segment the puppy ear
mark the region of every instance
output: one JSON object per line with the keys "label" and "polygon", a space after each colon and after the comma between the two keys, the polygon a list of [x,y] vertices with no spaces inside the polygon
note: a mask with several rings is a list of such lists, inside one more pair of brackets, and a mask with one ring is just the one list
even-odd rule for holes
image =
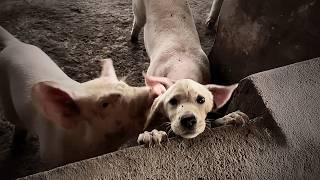
{"label": "puppy ear", "polygon": [[102,69],[100,77],[107,77],[111,79],[111,80],[115,80],[118,81],[118,79],[115,72],[112,60],[110,59],[105,59],[101,60],[102,65]]}
{"label": "puppy ear", "polygon": [[[144,128],[145,129],[149,127],[154,125],[155,124],[159,124],[161,120],[162,119],[163,119],[164,108],[164,104],[163,99],[164,101],[164,95],[162,95],[155,99],[151,107],[145,123]],[[155,120],[156,119],[158,120]]]}
{"label": "puppy ear", "polygon": [[36,107],[45,118],[54,123],[66,129],[70,129],[76,126],[78,122],[80,113],[80,109],[74,100],[75,96],[70,90],[63,89],[59,84],[53,82],[45,81],[47,82],[42,82],[35,84],[32,88],[32,100]]}
{"label": "puppy ear", "polygon": [[229,99],[230,99],[233,92],[236,88],[237,88],[238,84],[234,84],[229,86],[224,86],[212,84],[208,84],[210,85],[206,85],[206,86],[211,93],[213,94],[214,100],[214,101],[216,108],[220,108],[227,103]]}
{"label": "puppy ear", "polygon": [[171,86],[172,86],[174,82],[168,78],[164,77],[149,76],[144,73],[143,74],[145,81],[145,85],[152,88],[151,89],[155,92],[155,94],[159,95],[163,94],[166,90],[167,89]]}

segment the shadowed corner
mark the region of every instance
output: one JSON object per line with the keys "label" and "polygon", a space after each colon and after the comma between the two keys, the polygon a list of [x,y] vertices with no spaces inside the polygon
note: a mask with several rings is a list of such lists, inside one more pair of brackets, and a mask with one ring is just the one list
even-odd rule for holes
{"label": "shadowed corner", "polygon": [[274,119],[272,115],[269,111],[267,111],[260,116],[261,118],[256,120],[256,121],[254,124],[257,129],[260,129],[260,131],[263,131],[268,134],[267,135],[271,137],[272,140],[278,145],[282,147],[286,147],[287,145],[287,140],[285,135],[282,130],[277,124]]}
{"label": "shadowed corner", "polygon": [[[40,160],[38,153],[38,142],[37,138],[21,139],[25,135],[24,132],[16,134],[19,137],[14,137],[13,132],[15,128],[12,124],[7,121],[3,115],[2,107],[0,105],[0,144],[2,145],[0,153],[0,179],[10,180],[25,176],[39,171],[40,170],[46,170],[45,166],[39,164]],[[14,138],[18,138],[17,141],[14,142]]]}
{"label": "shadowed corner", "polygon": [[274,119],[272,114],[265,105],[263,100],[255,86],[250,78],[247,78],[240,81],[238,87],[235,91],[227,108],[227,113],[230,113],[239,110],[243,112],[249,116],[250,120],[247,125],[250,131],[255,132],[257,136],[261,135],[261,138],[267,135],[271,143],[275,143],[284,148],[287,144],[287,140],[285,135]]}

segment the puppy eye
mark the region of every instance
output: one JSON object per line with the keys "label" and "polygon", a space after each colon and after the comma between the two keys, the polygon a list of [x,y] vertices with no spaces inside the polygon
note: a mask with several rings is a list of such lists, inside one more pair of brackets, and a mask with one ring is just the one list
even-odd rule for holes
{"label": "puppy eye", "polygon": [[178,103],[177,99],[175,98],[171,98],[169,102],[169,104],[171,104],[173,106],[177,105]]}
{"label": "puppy eye", "polygon": [[196,101],[198,102],[196,103],[203,104],[205,102],[205,98],[203,96],[199,95],[198,94]]}

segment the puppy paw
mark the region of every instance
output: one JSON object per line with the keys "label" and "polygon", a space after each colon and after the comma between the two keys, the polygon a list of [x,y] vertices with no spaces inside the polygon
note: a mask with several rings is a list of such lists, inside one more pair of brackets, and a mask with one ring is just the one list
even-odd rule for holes
{"label": "puppy paw", "polygon": [[161,142],[164,142],[168,140],[168,136],[167,136],[166,132],[163,131],[159,131],[155,129],[150,132],[146,131],[145,132],[140,134],[137,141],[139,145],[143,144],[146,146],[144,147],[161,146]]}
{"label": "puppy paw", "polygon": [[242,126],[248,123],[249,121],[249,117],[244,113],[238,110],[238,111],[233,112],[228,114],[225,116],[214,121],[214,123],[216,126],[229,125],[238,125],[236,126],[242,125]]}

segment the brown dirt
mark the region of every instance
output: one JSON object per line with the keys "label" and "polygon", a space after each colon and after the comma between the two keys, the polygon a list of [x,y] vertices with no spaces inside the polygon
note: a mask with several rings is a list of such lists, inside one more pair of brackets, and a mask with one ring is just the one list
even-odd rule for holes
{"label": "brown dirt", "polygon": [[[105,58],[113,58],[118,77],[127,77],[127,81],[129,85],[139,86],[143,85],[142,71],[146,71],[149,61],[144,47],[142,33],[138,45],[133,45],[129,40],[132,21],[131,0],[85,0],[64,1],[34,0],[6,0],[0,2],[0,25],[2,26],[21,40],[39,47],[51,57],[63,70],[67,74],[72,78],[80,82],[89,80],[98,76],[100,69],[99,60]],[[37,140],[34,138],[28,141],[26,145],[17,153],[14,156],[10,147],[13,133],[13,125],[6,121],[5,118],[0,116],[0,179],[10,179],[23,176],[37,172],[44,168],[39,162]],[[191,0],[190,4],[192,8],[203,48],[207,54],[211,49],[213,38],[213,33],[206,30],[204,22],[207,14],[210,10],[211,0]]]}

